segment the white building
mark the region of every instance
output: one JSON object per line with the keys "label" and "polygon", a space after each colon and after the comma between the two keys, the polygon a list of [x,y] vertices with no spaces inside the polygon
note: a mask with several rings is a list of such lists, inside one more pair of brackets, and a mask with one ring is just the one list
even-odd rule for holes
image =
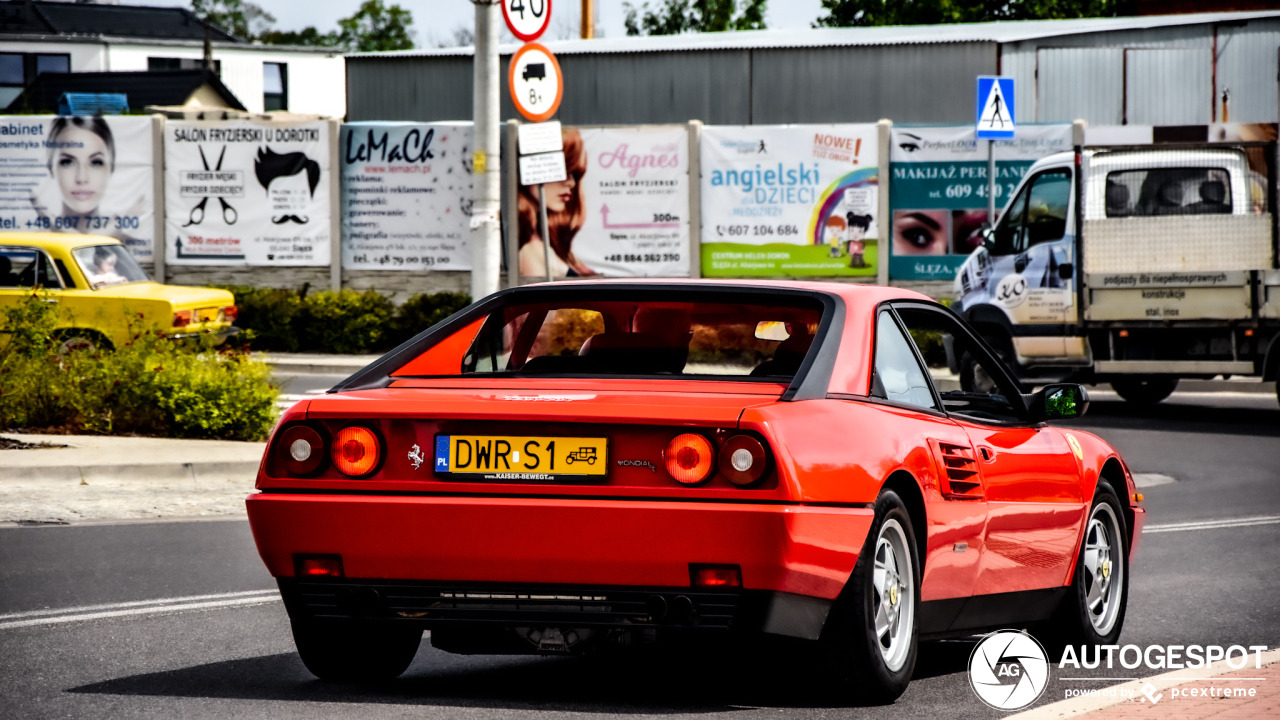
{"label": "white building", "polygon": [[250,112],[280,110],[342,118],[346,115],[345,63],[340,49],[263,45],[244,42],[215,26],[203,22],[188,10],[177,8],[13,0],[0,3],[0,109],[8,105],[41,72],[85,72],[195,69],[202,66],[206,40],[210,44],[215,67],[222,81]]}

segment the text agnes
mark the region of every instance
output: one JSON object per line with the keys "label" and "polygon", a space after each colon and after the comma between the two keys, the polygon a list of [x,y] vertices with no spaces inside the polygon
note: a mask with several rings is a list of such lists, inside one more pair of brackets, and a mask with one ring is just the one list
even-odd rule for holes
{"label": "text agnes", "polygon": [[626,169],[629,177],[635,177],[638,171],[643,168],[677,169],[680,164],[679,150],[675,144],[653,147],[649,153],[629,153],[629,144],[623,143],[613,150],[600,153],[598,161],[600,167],[607,169],[616,165],[621,168]]}
{"label": "text agnes", "polygon": [[393,144],[389,143],[389,132],[370,129],[364,142],[356,142],[354,130],[348,130],[344,162],[348,164],[367,162],[386,162],[418,163],[435,158],[431,147],[435,131],[429,128],[424,135],[417,129],[410,129],[400,142]]}
{"label": "text agnes", "polygon": [[1226,647],[1214,645],[1207,646],[1193,645],[1151,645],[1144,648],[1134,645],[1104,645],[1100,646],[1081,646],[1078,656],[1074,646],[1067,646],[1058,665],[1059,669],[1067,667],[1093,669],[1098,668],[1105,658],[1105,668],[1112,669],[1117,661],[1125,669],[1134,669],[1142,665],[1152,669],[1193,669],[1204,668],[1219,660],[1225,660],[1228,666],[1235,669],[1242,669],[1248,664],[1250,651],[1255,655],[1255,668],[1261,668],[1261,654],[1268,646],[1251,646],[1247,648],[1237,645]]}

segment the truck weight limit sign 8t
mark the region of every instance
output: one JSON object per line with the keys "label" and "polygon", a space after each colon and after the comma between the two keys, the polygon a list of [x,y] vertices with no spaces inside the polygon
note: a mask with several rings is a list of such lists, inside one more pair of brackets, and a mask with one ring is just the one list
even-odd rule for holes
{"label": "truck weight limit sign 8t", "polygon": [[529,42],[537,40],[545,31],[549,24],[551,13],[552,0],[500,0],[505,22],[507,26],[514,35],[522,41]]}
{"label": "truck weight limit sign 8t", "polygon": [[520,48],[511,59],[509,69],[509,86],[513,102],[520,113],[531,122],[542,122],[554,115],[560,104],[563,91],[563,80],[557,60],[547,48],[537,43],[528,43]]}

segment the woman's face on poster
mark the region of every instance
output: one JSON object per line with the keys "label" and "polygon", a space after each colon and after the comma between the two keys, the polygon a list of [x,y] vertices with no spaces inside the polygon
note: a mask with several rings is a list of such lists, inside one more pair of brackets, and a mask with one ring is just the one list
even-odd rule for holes
{"label": "woman's face on poster", "polygon": [[61,144],[54,161],[54,174],[59,186],[66,206],[73,212],[83,214],[95,211],[100,204],[112,171],[112,159],[104,140],[92,131],[72,126],[60,133],[56,140]]}
{"label": "woman's face on poster", "polygon": [[571,172],[565,181],[545,184],[543,188],[546,206],[549,212],[565,212],[569,203],[572,199],[572,193],[577,183]]}

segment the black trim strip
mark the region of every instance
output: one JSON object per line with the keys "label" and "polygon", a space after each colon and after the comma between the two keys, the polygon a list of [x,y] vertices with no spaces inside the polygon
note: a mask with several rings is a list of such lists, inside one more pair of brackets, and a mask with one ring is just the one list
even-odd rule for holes
{"label": "black trim strip", "polygon": [[499,499],[589,500],[647,502],[692,502],[724,504],[763,505],[855,509],[872,509],[875,503],[811,502],[799,502],[791,500],[731,498],[615,496],[521,493],[502,493],[480,494],[468,492],[430,491],[350,490],[297,488],[269,488],[259,491],[264,494],[338,496],[423,497]]}

